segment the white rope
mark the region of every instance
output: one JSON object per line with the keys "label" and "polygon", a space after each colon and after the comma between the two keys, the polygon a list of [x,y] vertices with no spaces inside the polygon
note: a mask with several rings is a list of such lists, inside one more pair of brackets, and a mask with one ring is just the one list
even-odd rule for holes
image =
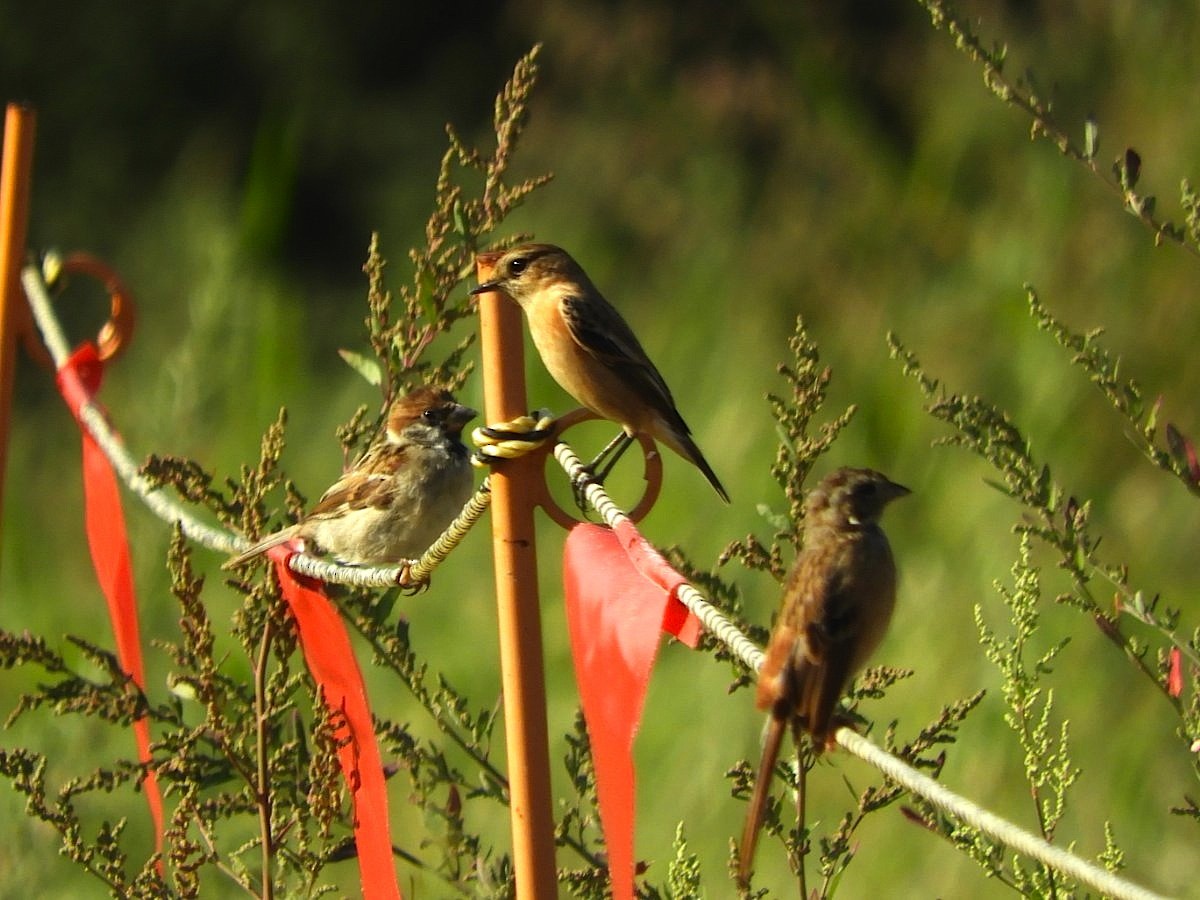
{"label": "white rope", "polygon": [[[82,422],[131,491],[138,495],[157,515],[172,523],[179,523],[189,537],[218,551],[232,553],[238,549],[232,536],[202,523],[155,489],[138,471],[138,467],[111,428],[103,412],[89,401],[80,408]],[[69,345],[53,311],[52,304],[40,271],[35,266],[26,266],[22,272],[22,283],[36,322],[56,368],[61,370],[70,357]]]}
{"label": "white rope", "polygon": [[[129,489],[163,520],[180,526],[185,536],[217,552],[232,555],[248,548],[251,543],[244,538],[203,523],[153,485],[139,473],[137,465],[99,407],[89,401],[80,408],[80,419]],[[406,571],[410,581],[424,581],[490,505],[490,492],[486,479],[459,515],[421,558],[407,566],[371,567],[347,566],[321,560],[305,554],[293,554],[287,563],[292,571],[327,582],[374,588],[395,586]],[[70,348],[53,309],[53,305],[41,273],[36,266],[26,266],[22,272],[22,283],[37,325],[56,368],[61,369],[69,360]]]}
{"label": "white rope", "polygon": [[1016,851],[1064,874],[1108,896],[1133,900],[1162,900],[1163,896],[1136,885],[1017,826],[949,790],[939,782],[912,768],[851,729],[842,727],[835,734],[835,738],[842,747],[875,767],[897,783],[948,813]]}
{"label": "white rope", "polygon": [[[839,727],[834,738],[847,751],[865,761],[908,790],[999,842],[1108,896],[1131,900],[1161,900],[1161,896],[1132,883],[1009,822],[954,793],[940,783],[918,771],[849,728]],[[675,594],[697,616],[706,628],[753,671],[760,669],[764,658],[762,650],[741,632],[736,625],[713,606],[691,584],[683,584]],[[610,498],[602,485],[591,483],[584,489],[584,497],[611,528],[628,518]],[[587,474],[578,456],[563,442],[554,447],[554,456],[574,484]]]}
{"label": "white rope", "polygon": [[[711,604],[691,584],[683,584],[676,593],[687,608],[693,612],[708,631],[714,635],[751,669],[756,671],[761,667],[764,655],[754,642],[745,636],[736,625]],[[628,521],[628,516],[615,504],[601,485],[596,483],[589,483],[584,491],[584,497],[610,527],[615,528],[620,523]],[[574,484],[587,473],[579,458],[567,444],[560,442],[554,446],[553,455]]]}

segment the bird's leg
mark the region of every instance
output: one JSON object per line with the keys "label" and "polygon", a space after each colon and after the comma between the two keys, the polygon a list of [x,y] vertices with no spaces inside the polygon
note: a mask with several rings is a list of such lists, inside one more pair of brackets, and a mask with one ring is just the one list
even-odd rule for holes
{"label": "bird's leg", "polygon": [[633,442],[633,436],[622,430],[608,443],[592,461],[583,467],[585,475],[584,481],[588,484],[602,484],[617,462]]}
{"label": "bird's leg", "polygon": [[635,439],[623,430],[609,442],[591,462],[583,466],[581,475],[574,481],[573,488],[577,504],[581,510],[586,511],[587,505],[585,497],[586,488],[593,484],[603,484],[613,468]]}
{"label": "bird's leg", "polygon": [[592,476],[591,480],[595,483],[602,484],[618,461],[633,443],[634,437],[622,430],[606,447],[589,466],[593,471],[600,461],[606,454],[610,456],[601,470]]}
{"label": "bird's leg", "polygon": [[427,577],[423,580],[417,580],[412,576],[411,568],[418,561],[405,559],[400,561],[396,582],[401,592],[406,595],[413,595],[421,593],[429,588],[431,580]]}
{"label": "bird's leg", "polygon": [[802,757],[798,754],[798,765],[797,812],[799,851],[798,878],[800,897],[807,897],[806,867],[808,851],[808,840],[806,818],[806,790],[807,770]]}

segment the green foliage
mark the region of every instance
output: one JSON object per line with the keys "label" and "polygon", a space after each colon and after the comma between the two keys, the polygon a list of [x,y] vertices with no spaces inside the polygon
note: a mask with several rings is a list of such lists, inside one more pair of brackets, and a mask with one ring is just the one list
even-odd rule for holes
{"label": "green foliage", "polygon": [[770,473],[783,490],[786,508],[781,514],[765,508],[760,510],[766,520],[777,528],[769,547],[753,536],[729,545],[722,554],[719,565],[735,558],[749,569],[768,571],[779,583],[785,578],[787,567],[784,561],[783,546],[787,542],[794,551],[800,544],[800,529],[804,513],[805,482],[815,463],[828,451],[839,434],[853,419],[856,408],[852,405],[828,422],[821,424],[810,434],[812,420],[824,405],[832,372],[828,366],[821,366],[818,347],[808,333],[802,317],[797,317],[794,331],[787,344],[794,361],[780,364],[777,369],[791,390],[784,397],[771,393],[766,396],[776,425],[779,443]]}
{"label": "green foliage", "polygon": [[[1028,516],[1013,529],[1038,540],[1056,552],[1059,567],[1069,574],[1073,590],[1056,598],[1084,613],[1146,676],[1183,718],[1180,736],[1190,745],[1196,736],[1198,723],[1169,682],[1172,654],[1181,654],[1193,663],[1193,680],[1200,657],[1200,642],[1179,631],[1180,610],[1161,605],[1157,596],[1147,601],[1145,593],[1130,586],[1128,565],[1105,562],[1099,555],[1100,536],[1092,536],[1090,525],[1091,503],[1078,500],[1053,478],[1050,466],[1037,463],[1030,445],[1008,414],[980,398],[944,393],[938,381],[925,374],[918,361],[894,336],[888,337],[893,356],[901,361],[904,371],[918,381],[930,414],[952,426],[956,432],[939,442],[970,449],[994,467],[1003,480],[993,485],[1022,505]],[[1074,334],[1053,318],[1030,291],[1030,310],[1039,327],[1052,332],[1059,344],[1072,352],[1072,362],[1092,380],[1129,428],[1149,462],[1177,476],[1191,491],[1190,473],[1178,458],[1157,445],[1156,411],[1144,411],[1137,382],[1118,379],[1118,362],[1095,342],[1099,332]],[[1121,625],[1122,616],[1159,632],[1152,666],[1147,660],[1152,645]],[[1096,596],[1096,583],[1117,593],[1113,611],[1106,610]],[[1193,681],[1193,693],[1200,683]]]}
{"label": "green foliage", "polygon": [[[1052,4],[964,11],[923,0],[932,24],[857,20],[855,11],[752,10],[693,27],[667,6],[549,8],[535,24],[515,6],[503,28],[547,37],[548,99],[531,124],[529,147],[560,172],[554,200],[506,223],[586,250],[621,286],[639,330],[720,472],[734,471],[729,526],[668,495],[651,522],[705,560],[694,546],[754,530],[707,569],[676,549],[671,561],[760,643],[769,608],[802,532],[800,506],[813,464],[865,455],[916,488],[922,513],[894,537],[907,586],[884,658],[906,663],[867,670],[848,701],[889,747],[971,795],[979,772],[1016,771],[994,790],[1006,798],[1023,772],[1034,793],[1031,816],[1058,844],[1089,848],[1104,865],[1180,892],[1200,807],[1178,770],[1200,776],[1200,632],[1185,602],[1192,575],[1169,566],[1193,530],[1177,504],[1200,491],[1200,468],[1184,408],[1171,423],[1165,411],[1196,393],[1188,358],[1194,269],[1170,274],[1200,246],[1200,199],[1183,177],[1177,224],[1146,189],[1165,156],[1193,157],[1185,99],[1194,79],[1163,42],[1195,34],[1181,7],[1098,12],[1063,25]],[[78,500],[64,489],[56,406],[10,464],[5,597],[28,593],[36,634],[0,631],[0,655],[16,696],[9,722],[32,746],[0,749],[0,769],[30,821],[9,823],[6,862],[48,858],[45,827],[59,835],[63,855],[115,895],[264,893],[264,873],[288,893],[354,892],[346,798],[334,757],[338,728],[295,659],[295,637],[269,578],[207,583],[178,537],[169,550],[171,586],[148,595],[169,664],[168,693],[132,686],[90,630],[80,603],[65,628],[87,634],[56,644],[61,604],[86,590],[38,544],[61,534]],[[286,353],[287,368],[336,349],[379,395],[336,432],[349,459],[375,434],[387,399],[417,380],[463,385],[471,372],[472,306],[461,287],[476,250],[518,240],[492,231],[543,178],[508,175],[537,58],[529,56],[495,103],[495,152],[477,152],[453,129],[441,158],[434,208],[391,290],[378,236],[368,250],[366,335],[322,346],[321,289],[298,264],[290,309],[261,290],[262,274],[229,268],[219,223],[184,160],[174,207],[170,184],[138,186],[165,195],[158,217],[140,224],[158,240],[118,246],[167,301],[143,321],[172,335],[147,344],[151,378],[183,383],[189,419],[132,375],[125,391],[146,402],[118,407],[127,435],[220,438],[229,419],[219,397],[257,390],[274,410],[281,378],[262,360]],[[502,896],[511,891],[504,768],[494,750],[498,704],[492,671],[477,659],[489,635],[462,636],[482,591],[450,566],[431,606],[450,623],[432,635],[395,620],[396,593],[344,592],[337,601],[374,656],[374,675],[401,689],[376,726],[398,790],[423,827],[401,832],[400,868],[428,894]],[[995,876],[969,888],[1065,896],[1073,887],[883,782],[867,784],[840,755],[817,766],[807,751],[776,772],[780,795],[806,779],[814,798],[799,825],[786,798],[771,801],[760,862],[808,868],[823,894],[859,894],[882,883],[953,896],[976,862]],[[736,797],[748,791],[750,747],[748,695],[701,694],[691,657],[674,693],[714,720],[668,714],[644,729],[641,742],[669,730],[673,753],[642,760],[639,892],[644,896],[722,896],[721,858],[742,807],[711,789],[724,768]],[[231,529],[258,535],[306,506],[284,471],[284,414],[264,433],[259,461],[242,468],[156,453],[143,471]],[[892,345],[950,439],[984,461],[1014,511],[1021,551],[994,609],[971,592],[1010,568],[1009,542],[991,540],[995,495],[963,480],[974,461],[929,451],[908,394],[883,373],[872,328],[896,327],[964,394],[947,393],[897,340]],[[557,801],[560,883],[580,897],[608,892],[586,731],[577,717],[561,742],[567,790]],[[170,793],[165,882],[139,838],[141,768],[104,742],[142,714],[153,724],[155,771]],[[37,185],[48,235],[77,215],[95,236],[96,214],[50,178]],[[768,365],[800,308],[782,389],[759,411]],[[210,372],[206,346],[253,334],[254,315],[278,326]],[[1076,382],[1093,383],[1113,415],[1099,423],[1067,398]],[[1027,287],[1032,328],[1002,300],[1025,278],[1043,285],[1056,313]],[[980,606],[981,646],[952,631],[956,606]],[[1053,64],[1048,91],[1012,58],[1027,47]],[[88,755],[33,748],[32,725],[88,748]],[[708,635],[702,647],[744,687],[753,676]],[[977,687],[995,676],[1008,725],[992,723]],[[339,416],[342,399],[300,377],[293,389]],[[174,301],[194,288],[239,300],[205,309]],[[983,21],[1002,17],[1014,51],[981,37]],[[431,47],[466,72],[461,46],[425,33]],[[371,192],[381,208],[409,212],[395,184]],[[1115,337],[1065,326],[1081,307]],[[1149,135],[1140,153],[1114,137],[1118,123]],[[1088,38],[1069,62],[1053,51],[1065,33]],[[1145,263],[1135,248],[1148,234],[1168,246]],[[1128,472],[1121,451],[1131,443],[1150,464]],[[1040,143],[1012,141],[1014,113]],[[575,688],[552,670],[552,704]],[[1072,103],[1101,104],[1097,115],[1061,115]],[[279,188],[294,176],[281,137]],[[772,492],[758,449],[775,449]],[[1179,825],[1154,817],[1166,792]],[[1130,665],[1105,665],[1104,644],[1118,648]],[[170,361],[178,342],[189,348],[191,368]],[[1087,185],[1116,201],[1093,210]],[[827,401],[845,412],[814,426]],[[677,827],[681,807],[708,820]],[[303,442],[289,442],[316,457],[324,438]],[[1144,726],[1167,720],[1173,741]],[[777,440],[755,424],[771,413]],[[251,177],[272,177],[262,157]]]}
{"label": "green foliage", "polygon": [[1100,140],[1100,126],[1090,115],[1083,125],[1083,148],[1079,147],[1056,119],[1052,103],[1038,86],[1036,75],[1028,69],[1022,77],[1010,79],[1004,72],[1008,49],[998,44],[987,50],[982,38],[972,30],[968,21],[944,0],[918,0],[929,14],[934,28],[948,32],[957,48],[982,69],[985,84],[993,94],[1006,104],[1020,111],[1030,120],[1030,138],[1046,138],[1068,159],[1079,163],[1119,197],[1127,210],[1154,233],[1156,243],[1166,240],[1174,242],[1195,256],[1200,256],[1200,232],[1195,194],[1186,178],[1181,183],[1181,203],[1186,215],[1186,226],[1155,218],[1156,198],[1135,191],[1141,172],[1141,157],[1129,147],[1112,163],[1110,179],[1096,159]]}
{"label": "green foliage", "polygon": [[1161,398],[1147,408],[1141,388],[1135,380],[1120,378],[1120,358],[1112,355],[1099,340],[1104,332],[1100,327],[1081,334],[1073,332],[1043,305],[1032,286],[1026,286],[1031,315],[1040,329],[1049,333],[1060,346],[1071,353],[1071,362],[1080,369],[1099,390],[1112,408],[1124,421],[1129,434],[1147,459],[1156,467],[1174,475],[1192,492],[1200,496],[1200,472],[1196,467],[1196,454],[1190,440],[1183,436],[1173,424],[1167,423],[1160,438],[1158,424]]}
{"label": "green foliage", "polygon": [[[1080,773],[1071,760],[1068,747],[1068,722],[1062,721],[1057,736],[1052,734],[1053,689],[1041,687],[1042,677],[1053,672],[1053,663],[1070,639],[1064,637],[1030,660],[1031,646],[1039,625],[1040,580],[1031,558],[1031,538],[1026,534],[1021,536],[1020,557],[1013,570],[1014,588],[995,585],[1010,613],[1012,635],[1001,638],[985,622],[982,606],[976,605],[975,616],[985,656],[1001,670],[1002,692],[1009,711],[1004,718],[1016,735],[1025,761],[1025,768],[1040,833],[1048,841],[1052,841],[1065,811],[1068,791]],[[1031,872],[1014,863],[1011,874],[996,865],[1002,851],[992,849],[977,859],[992,875],[1013,884],[1022,894],[1054,895],[1057,890],[1070,890],[1050,868],[1036,864]],[[1106,822],[1106,839],[1112,839]]]}
{"label": "green foliage", "polygon": [[[992,465],[1004,481],[994,485],[1023,506],[1024,516],[1013,529],[1021,538],[1021,554],[1014,568],[1015,589],[998,588],[1010,610],[1014,636],[1003,641],[985,626],[978,606],[976,616],[985,655],[1002,670],[1004,696],[1011,709],[1006,720],[1018,734],[1041,832],[1052,840],[1064,810],[1067,790],[1079,773],[1067,752],[1067,722],[1063,720],[1057,739],[1049,733],[1053,694],[1038,685],[1070,638],[1061,638],[1030,664],[1025,651],[1038,629],[1039,577],[1030,557],[1032,541],[1037,540],[1054,552],[1059,567],[1069,575],[1073,590],[1056,599],[1082,612],[1132,663],[1179,715],[1178,738],[1190,753],[1200,732],[1196,697],[1200,692],[1200,628],[1189,634],[1180,630],[1181,611],[1148,599],[1130,584],[1128,565],[1105,562],[1098,553],[1101,537],[1091,535],[1089,501],[1080,502],[1055,480],[1049,466],[1036,464],[1031,447],[1008,415],[981,399],[944,394],[937,381],[924,373],[915,357],[892,336],[892,353],[920,386],[930,413],[956,429],[944,442],[969,449]],[[1120,379],[1118,361],[1098,343],[1099,330],[1076,335],[1051,315],[1030,290],[1030,312],[1035,322],[1071,354],[1071,362],[1096,384],[1148,461],[1178,478],[1190,490],[1195,490],[1185,463],[1159,446],[1155,408],[1145,410],[1136,381]],[[1002,850],[943,822],[943,831],[988,869],[1025,894],[1054,895],[1057,889],[1053,872],[1037,867],[1032,873],[1015,863],[1005,873]],[[1106,823],[1103,864],[1116,868],[1123,858]],[[1112,611],[1103,608],[1096,595],[1097,586],[1116,592]],[[1172,810],[1178,814],[1193,815],[1194,803],[1185,795],[1185,804]],[[1148,626],[1151,637],[1145,640],[1127,622]],[[1185,689],[1180,658],[1191,661]],[[1193,761],[1193,769],[1200,776],[1200,763]]]}
{"label": "green foliage", "polygon": [[701,892],[699,858],[689,849],[685,835],[684,823],[680,822],[676,829],[674,847],[675,855],[669,866],[668,874],[667,897],[674,898],[686,898],[699,896]]}
{"label": "green foliage", "polygon": [[[197,896],[209,893],[214,876],[254,896],[319,894],[334,888],[332,865],[353,856],[349,804],[337,755],[346,723],[322,701],[309,675],[292,669],[298,660],[295,626],[272,576],[231,583],[244,601],[228,623],[213,622],[203,598],[205,580],[193,570],[190,547],[177,531],[167,559],[180,612],[178,640],[158,642],[171,658],[170,699],[157,706],[124,674],[114,655],[79,637],[69,638],[101,676],[79,674],[41,638],[0,631],[0,661],[6,667],[37,666],[54,680],[22,696],[8,722],[46,708],[55,715],[84,715],[122,726],[146,716],[155,734],[151,767],[173,804],[164,837],[165,878],[153,856],[130,876],[121,823],[103,822],[89,839],[74,798],[137,783],[147,775],[142,766],[124,760],[65,782],[54,799],[47,795],[45,758],[25,751],[3,752],[3,772],[28,799],[27,812],[60,832],[64,853],[120,896]],[[473,303],[461,288],[480,242],[545,176],[508,187],[504,178],[536,76],[536,48],[520,61],[496,103],[496,150],[490,157],[469,149],[451,132],[423,249],[410,251],[414,281],[400,290],[401,315],[393,317],[376,235],[368,255],[368,335],[376,360],[352,356],[361,372],[378,368],[385,406],[396,393],[428,379],[459,388],[471,370],[463,362],[473,330],[435,362],[428,358],[436,338],[473,313]],[[388,624],[389,598],[351,592],[341,598],[342,610],[374,651],[376,664],[386,668],[472,766],[470,774],[451,761],[444,746],[413,738],[406,722],[379,719],[378,734],[411,783],[412,801],[426,813],[430,833],[420,847],[398,851],[403,858],[457,892],[505,893],[512,888],[509,858],[483,845],[468,823],[469,802],[479,799],[507,805],[507,779],[490,757],[496,707],[476,709],[440,675],[434,681],[411,647],[405,623]],[[152,455],[141,472],[154,487],[170,486],[188,503],[203,507],[225,526],[253,537],[267,530],[273,493],[281,486],[292,518],[303,511],[304,501],[282,472],[286,414],[283,410],[262,437],[260,460],[222,484],[194,459]],[[454,161],[485,176],[482,196],[471,198],[451,180]],[[362,410],[339,432],[347,452],[372,431]],[[240,664],[231,661],[225,638],[232,638]],[[565,845],[582,847],[579,837],[564,837]],[[584,852],[594,870],[597,857]]]}
{"label": "green foliage", "polygon": [[[953,427],[954,433],[938,442],[964,447],[988,462],[1003,480],[992,485],[1022,505],[1026,514],[1014,528],[1021,540],[1013,590],[996,585],[1010,612],[1013,635],[1003,640],[985,624],[982,607],[975,606],[983,653],[1001,670],[1008,723],[1017,735],[1041,833],[1053,841],[1067,805],[1067,791],[1081,773],[1068,751],[1068,723],[1064,718],[1055,737],[1051,729],[1053,691],[1040,685],[1071,638],[1064,636],[1031,661],[1026,655],[1039,627],[1040,580],[1031,556],[1034,539],[1053,550],[1059,567],[1069,574],[1073,590],[1056,599],[1083,612],[1156,688],[1180,716],[1179,737],[1194,757],[1198,730],[1196,697],[1200,692],[1200,628],[1188,635],[1179,631],[1181,612],[1130,586],[1129,565],[1108,563],[1097,554],[1101,539],[1091,533],[1091,501],[1081,502],[1055,479],[1049,465],[1038,464],[1031,445],[1008,413],[982,398],[946,393],[893,334],[888,337],[892,355],[918,384],[931,415]],[[1146,460],[1198,495],[1200,469],[1192,442],[1170,423],[1159,431],[1160,400],[1148,407],[1138,382],[1121,376],[1120,360],[1101,344],[1102,329],[1074,333],[1043,304],[1035,289],[1026,287],[1032,321],[1070,355],[1070,362],[1096,386]],[[1084,152],[1075,148],[1056,125],[1026,79],[1011,83],[1002,76],[1004,51],[985,52],[978,39],[943,3],[926,3],[936,27],[944,27],[955,37],[957,45],[984,68],[985,81],[995,94],[1033,118],[1033,136],[1050,136],[1065,157],[1079,161],[1098,174],[1094,160],[1099,137],[1095,120],[1088,119]],[[1032,870],[1016,859],[1006,866],[1004,849],[983,837],[935,815],[930,825],[973,857],[991,874],[1024,895],[1051,896],[1070,888],[1052,870],[1036,864]],[[1154,219],[1154,199],[1134,193],[1141,171],[1141,157],[1130,148],[1114,164],[1113,173],[1127,209],[1154,231],[1156,240],[1167,237],[1196,253],[1195,200],[1185,180],[1182,203],[1188,216],[1188,229]],[[1100,862],[1113,871],[1123,866],[1124,856],[1114,839],[1112,825],[1106,821]],[[1096,583],[1116,593],[1110,613],[1096,597]],[[1121,620],[1132,620],[1158,633],[1146,641]],[[1185,795],[1185,805],[1172,811],[1195,817],[1195,803]],[[1189,682],[1185,690],[1181,662],[1185,658],[1191,662]]]}
{"label": "green foliage", "polygon": [[[376,366],[354,351],[341,351],[344,358],[371,383],[377,375],[384,396],[374,434],[391,399],[422,383],[444,384],[451,390],[459,390],[472,371],[463,358],[476,339],[473,327],[437,364],[424,357],[435,340],[475,313],[476,299],[459,288],[474,272],[475,258],[484,237],[492,235],[504,220],[533,191],[549,182],[551,175],[545,174],[510,185],[505,181],[514,152],[526,124],[528,101],[537,79],[538,45],[515,65],[512,77],[496,97],[493,125],[497,145],[489,156],[464,144],[451,125],[447,125],[449,146],[443,155],[437,179],[434,208],[426,224],[423,245],[407,251],[412,268],[411,281],[399,287],[399,311],[393,312],[393,293],[386,288],[378,235],[373,234],[364,270],[368,279],[368,303],[367,332]],[[347,452],[364,432],[351,424],[339,435]],[[483,178],[482,189],[477,196],[460,182],[464,174]],[[499,241],[498,248],[512,245],[516,238]]]}

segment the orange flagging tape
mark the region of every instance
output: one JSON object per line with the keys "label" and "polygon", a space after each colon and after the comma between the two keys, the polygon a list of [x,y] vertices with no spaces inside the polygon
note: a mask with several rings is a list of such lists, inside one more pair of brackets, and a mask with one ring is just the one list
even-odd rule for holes
{"label": "orange flagging tape", "polygon": [[326,597],[319,581],[296,574],[286,565],[289,556],[297,552],[294,543],[269,550],[285,600],[296,620],[304,658],[329,710],[342,717],[348,732],[339,742],[338,757],[354,806],[354,831],[364,900],[383,900],[401,897],[393,863],[385,779],[365,686],[344,625],[335,606]]}

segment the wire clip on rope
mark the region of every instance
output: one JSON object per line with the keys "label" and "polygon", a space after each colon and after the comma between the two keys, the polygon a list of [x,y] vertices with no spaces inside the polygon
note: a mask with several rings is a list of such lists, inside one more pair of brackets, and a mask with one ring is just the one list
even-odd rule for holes
{"label": "wire clip on rope", "polygon": [[472,464],[478,467],[487,467],[500,460],[518,458],[541,448],[554,434],[555,420],[547,410],[536,410],[530,414],[505,422],[474,428],[471,437],[477,448],[472,455]]}

